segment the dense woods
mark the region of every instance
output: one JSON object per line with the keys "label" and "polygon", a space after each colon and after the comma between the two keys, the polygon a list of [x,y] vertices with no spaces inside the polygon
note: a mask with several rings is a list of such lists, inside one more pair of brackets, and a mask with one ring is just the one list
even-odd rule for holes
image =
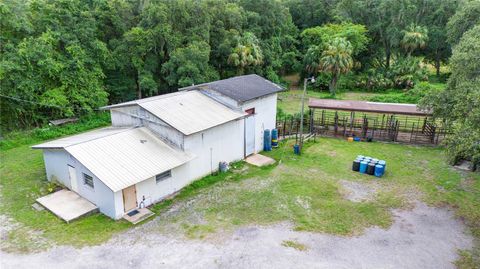
{"label": "dense woods", "polygon": [[[177,88],[242,74],[257,73],[275,82],[283,83],[282,76],[298,72],[302,76],[317,75],[314,89],[330,91],[333,96],[339,88],[344,90],[380,91],[392,88],[408,90],[429,79],[427,67],[432,66],[439,80],[445,80],[452,73],[445,91],[431,93],[423,102],[425,106],[434,107],[437,114],[455,127],[458,138],[453,137],[455,152],[480,158],[479,127],[479,84],[478,55],[480,55],[478,27],[480,23],[480,2],[467,0],[182,0],[3,0],[0,4],[0,43],[1,121],[2,131],[43,125],[47,120],[89,114],[103,105],[175,91]],[[465,138],[465,133],[476,134],[473,138]]]}

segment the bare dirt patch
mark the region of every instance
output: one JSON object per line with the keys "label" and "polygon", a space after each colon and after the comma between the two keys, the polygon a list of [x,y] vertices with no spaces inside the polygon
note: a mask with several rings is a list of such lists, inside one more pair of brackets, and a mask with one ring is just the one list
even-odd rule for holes
{"label": "bare dirt patch", "polygon": [[357,182],[353,181],[341,180],[339,182],[343,189],[342,193],[345,199],[355,202],[360,202],[369,200],[373,199],[375,195],[378,191],[380,189],[380,185],[374,181],[367,183]]}
{"label": "bare dirt patch", "polygon": [[[267,227],[248,226],[240,228],[231,233],[223,235],[223,241],[214,243],[209,241],[179,239],[175,234],[165,235],[152,228],[153,222],[140,226],[116,237],[103,245],[78,249],[70,247],[56,247],[45,252],[25,255],[17,254],[1,253],[2,268],[180,268],[309,268],[454,268],[453,262],[458,258],[457,249],[468,249],[472,247],[472,238],[466,234],[464,225],[456,219],[450,210],[430,207],[418,202],[413,210],[394,210],[394,224],[388,229],[370,228],[362,235],[354,237],[337,236],[318,233],[297,232],[292,230],[292,225],[283,223]],[[282,242],[292,240],[308,246],[308,251],[299,251],[294,248],[282,246]]]}

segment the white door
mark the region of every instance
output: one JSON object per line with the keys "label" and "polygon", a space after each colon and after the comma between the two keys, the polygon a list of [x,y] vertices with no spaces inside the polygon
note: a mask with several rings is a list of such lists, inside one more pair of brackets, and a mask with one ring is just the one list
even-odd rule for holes
{"label": "white door", "polygon": [[252,115],[245,118],[245,157],[250,155],[254,153],[255,151],[255,119],[254,115]]}
{"label": "white door", "polygon": [[70,180],[71,190],[75,192],[78,192],[78,185],[77,180],[75,167],[68,165],[68,169],[69,175]]}

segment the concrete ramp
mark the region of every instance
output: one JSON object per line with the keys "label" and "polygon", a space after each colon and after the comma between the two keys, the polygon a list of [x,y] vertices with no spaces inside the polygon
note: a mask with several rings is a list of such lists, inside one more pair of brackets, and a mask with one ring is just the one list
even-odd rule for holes
{"label": "concrete ramp", "polygon": [[68,223],[83,216],[97,211],[98,209],[95,205],[84,198],[80,196],[77,193],[64,189],[48,195],[47,195],[37,199],[36,201],[48,210],[54,214]]}
{"label": "concrete ramp", "polygon": [[244,160],[248,163],[259,167],[270,165],[275,163],[275,160],[269,157],[259,154],[254,154],[249,156]]}

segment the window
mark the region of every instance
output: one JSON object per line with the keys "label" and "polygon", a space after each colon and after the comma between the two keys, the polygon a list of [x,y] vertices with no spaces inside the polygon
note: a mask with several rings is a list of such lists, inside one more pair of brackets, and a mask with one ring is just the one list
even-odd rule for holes
{"label": "window", "polygon": [[158,183],[170,177],[171,177],[171,170],[167,170],[169,171],[166,171],[160,174],[156,175],[156,183]]}
{"label": "window", "polygon": [[84,185],[86,185],[92,188],[94,188],[94,186],[93,177],[84,173],[83,174],[83,179]]}

